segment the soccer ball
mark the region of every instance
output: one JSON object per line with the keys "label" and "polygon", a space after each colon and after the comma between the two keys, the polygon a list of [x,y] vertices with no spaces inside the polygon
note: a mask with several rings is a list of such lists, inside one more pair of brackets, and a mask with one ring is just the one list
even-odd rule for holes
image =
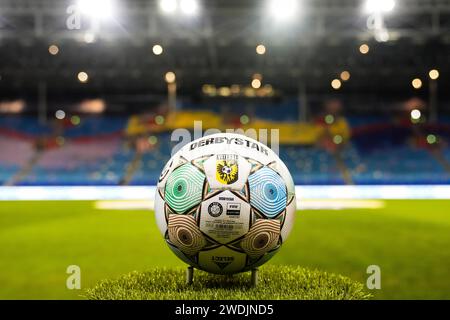
{"label": "soccer ball", "polygon": [[250,270],[264,264],[279,250],[292,228],[296,209],[296,203],[293,180],[287,168],[275,153],[265,145],[243,135],[224,133],[219,133],[200,138],[181,148],[169,161],[164,168],[158,182],[155,203],[155,213],[158,227],[171,250],[182,260],[192,266],[205,271],[218,274],[232,274]]}

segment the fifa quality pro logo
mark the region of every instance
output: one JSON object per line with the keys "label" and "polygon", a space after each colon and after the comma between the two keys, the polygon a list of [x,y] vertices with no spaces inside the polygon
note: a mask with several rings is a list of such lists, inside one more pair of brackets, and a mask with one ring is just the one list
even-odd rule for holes
{"label": "fifa quality pro logo", "polygon": [[237,164],[238,159],[237,155],[229,154],[231,155],[217,155],[216,166],[216,179],[221,183],[227,185],[234,183],[238,180],[239,176],[238,175],[238,162]]}

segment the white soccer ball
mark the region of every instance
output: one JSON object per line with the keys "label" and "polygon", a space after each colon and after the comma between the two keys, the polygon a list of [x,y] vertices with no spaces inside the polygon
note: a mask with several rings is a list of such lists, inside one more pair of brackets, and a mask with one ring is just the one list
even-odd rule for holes
{"label": "white soccer ball", "polygon": [[280,248],[292,229],[296,208],[296,203],[293,180],[286,166],[272,150],[262,143],[242,135],[226,133],[219,133],[198,139],[186,145],[175,154],[164,167],[158,182],[155,203],[155,213],[158,226],[168,245],[179,258],[193,267],[216,274],[231,274],[250,270],[267,262]]}

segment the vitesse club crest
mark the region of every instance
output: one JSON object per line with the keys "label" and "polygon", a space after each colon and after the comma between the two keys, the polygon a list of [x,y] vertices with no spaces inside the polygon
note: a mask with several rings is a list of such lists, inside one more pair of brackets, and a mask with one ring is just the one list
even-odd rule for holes
{"label": "vitesse club crest", "polygon": [[238,180],[238,159],[237,155],[217,155],[216,166],[216,178],[220,183],[228,185],[233,183]]}

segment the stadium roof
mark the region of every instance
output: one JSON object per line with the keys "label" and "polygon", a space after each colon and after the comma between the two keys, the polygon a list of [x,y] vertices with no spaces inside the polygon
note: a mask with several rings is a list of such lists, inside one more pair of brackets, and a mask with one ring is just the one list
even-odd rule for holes
{"label": "stadium roof", "polygon": [[[6,92],[34,90],[40,81],[46,81],[50,90],[107,92],[128,91],[165,92],[164,74],[171,69],[176,73],[180,90],[186,92],[200,91],[203,84],[225,85],[250,83],[253,73],[263,74],[264,81],[287,93],[294,93],[304,84],[310,91],[327,92],[331,90],[330,82],[344,70],[350,71],[353,81],[346,83],[346,90],[357,92],[383,89],[385,93],[412,90],[411,81],[414,77],[426,78],[430,69],[448,70],[450,63],[450,2],[443,0],[397,0],[393,11],[383,15],[383,21],[389,35],[389,42],[376,42],[374,31],[368,28],[368,15],[364,10],[364,0],[319,0],[299,1],[295,18],[276,21],[271,17],[265,1],[211,0],[200,2],[200,12],[195,16],[166,15],[161,12],[156,1],[114,1],[117,10],[111,19],[94,24],[83,16],[79,27],[69,31],[68,24],[71,16],[70,5],[76,1],[44,0],[0,0],[0,7],[0,87]],[[89,73],[89,82],[81,85],[76,76],[81,70]],[[365,56],[359,52],[359,46],[366,42],[371,48]],[[152,48],[156,43],[163,47],[162,55],[153,55]],[[265,44],[266,54],[258,55],[255,49],[258,44]],[[52,43],[58,47],[58,55],[49,55],[49,47]],[[440,81],[448,84],[450,80],[447,72],[441,72]]]}

